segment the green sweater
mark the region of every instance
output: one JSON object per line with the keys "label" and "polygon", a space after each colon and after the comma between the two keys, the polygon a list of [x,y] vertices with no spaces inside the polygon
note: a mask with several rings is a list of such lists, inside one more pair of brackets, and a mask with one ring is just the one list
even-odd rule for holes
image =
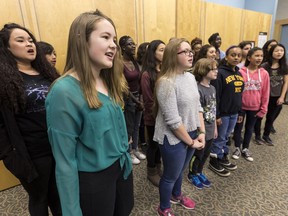
{"label": "green sweater", "polygon": [[62,207],[63,216],[81,216],[82,212],[80,207],[79,196],[79,188],[78,171],[93,172],[97,172],[106,169],[119,159],[121,168],[125,168],[124,174],[124,178],[128,177],[132,170],[132,165],[128,151],[128,139],[123,112],[120,106],[114,103],[110,97],[100,93],[97,94],[103,105],[98,109],[90,109],[87,102],[84,97],[78,80],[69,75],[60,79],[54,84],[47,97],[46,102],[48,134],[52,149],[56,162],[56,179]]}

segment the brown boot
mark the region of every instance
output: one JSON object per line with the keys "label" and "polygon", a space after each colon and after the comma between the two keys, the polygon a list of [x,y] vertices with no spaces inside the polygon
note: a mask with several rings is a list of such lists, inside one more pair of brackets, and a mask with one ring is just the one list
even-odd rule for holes
{"label": "brown boot", "polygon": [[163,172],[161,168],[161,163],[157,163],[159,164],[156,164],[157,171],[159,176],[162,177]]}
{"label": "brown boot", "polygon": [[151,167],[147,167],[147,177],[148,179],[154,186],[159,187],[160,177],[158,174],[157,168],[156,167],[152,168]]}

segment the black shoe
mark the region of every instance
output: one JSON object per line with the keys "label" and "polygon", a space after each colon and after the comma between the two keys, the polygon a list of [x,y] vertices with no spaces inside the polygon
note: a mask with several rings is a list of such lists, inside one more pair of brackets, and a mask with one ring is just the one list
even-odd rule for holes
{"label": "black shoe", "polygon": [[267,144],[268,145],[270,146],[274,146],[273,142],[269,136],[267,136],[263,135],[262,137],[263,139]]}
{"label": "black shoe", "polygon": [[229,161],[228,156],[227,157],[226,153],[222,159],[219,158],[218,160],[220,165],[224,167],[224,168],[228,170],[233,171],[237,169],[237,165],[233,164]]}
{"label": "black shoe", "polygon": [[271,132],[272,134],[276,134],[276,131],[273,125],[271,128]]}
{"label": "black shoe", "polygon": [[224,169],[219,163],[217,159],[217,158],[210,157],[209,167],[210,169],[211,170],[220,176],[224,177],[228,177],[230,174],[230,172]]}
{"label": "black shoe", "polygon": [[255,144],[260,145],[266,144],[265,143],[265,141],[259,136],[255,136]]}

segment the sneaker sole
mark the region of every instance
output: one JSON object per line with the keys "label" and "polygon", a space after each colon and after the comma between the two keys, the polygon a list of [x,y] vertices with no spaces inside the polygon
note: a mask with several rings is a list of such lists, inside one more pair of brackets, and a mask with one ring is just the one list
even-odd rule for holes
{"label": "sneaker sole", "polygon": [[196,207],[195,206],[191,208],[190,208],[177,201],[174,201],[170,199],[170,203],[177,205],[180,205],[184,208],[188,210],[192,210]]}
{"label": "sneaker sole", "polygon": [[209,164],[209,169],[211,170],[215,173],[222,177],[228,177],[230,174],[230,172],[229,172],[226,174],[221,173],[221,171],[216,170],[214,167]]}
{"label": "sneaker sole", "polygon": [[231,158],[237,160],[240,158],[240,157],[232,155]]}
{"label": "sneaker sole", "polygon": [[227,170],[232,171],[234,171],[238,168],[235,164],[235,167],[232,167],[226,166],[223,164],[220,165],[222,166]]}
{"label": "sneaker sole", "polygon": [[[189,181],[191,180],[187,177],[188,182],[193,185],[196,189],[200,190],[204,189],[199,187],[198,187],[191,182],[193,181]],[[203,185],[204,187],[204,184]]]}

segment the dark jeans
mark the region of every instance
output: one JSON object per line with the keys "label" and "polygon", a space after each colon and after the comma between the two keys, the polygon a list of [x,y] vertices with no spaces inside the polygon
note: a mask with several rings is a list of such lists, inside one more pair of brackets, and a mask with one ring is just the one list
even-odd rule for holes
{"label": "dark jeans", "polygon": [[[183,173],[189,162],[190,161],[195,149],[189,147],[182,141],[175,145],[171,145],[165,135],[163,145],[159,144],[160,149],[162,157],[164,170],[160,182],[159,186],[160,200],[160,208],[163,210],[171,207],[170,201],[171,195],[178,197],[181,193]],[[196,130],[189,133],[190,137],[193,139],[197,139],[197,132]]]}
{"label": "dark jeans", "polygon": [[62,215],[60,201],[56,184],[55,173],[55,162],[53,156],[40,157],[42,158],[33,159],[33,163],[39,175],[39,177],[30,183],[20,180],[20,181],[24,188],[27,192],[29,196],[29,212],[31,216],[48,216],[48,206],[54,216],[58,216]]}
{"label": "dark jeans", "polygon": [[[266,120],[264,130],[264,134],[262,135],[268,136],[270,135],[271,129],[276,118],[279,114],[281,112],[282,106],[283,105],[277,105],[277,101],[279,97],[271,97],[269,98],[268,111],[266,116]],[[261,136],[261,125],[262,119],[258,118],[255,125],[254,129],[256,137],[257,136]]]}
{"label": "dark jeans", "polygon": [[147,145],[148,143],[148,148],[146,153],[147,161],[147,166],[151,168],[155,167],[156,165],[161,163],[161,153],[159,148],[159,144],[153,140],[154,133],[155,129],[155,126],[146,126],[147,138],[148,140]]}
{"label": "dark jeans", "polygon": [[81,209],[84,216],[96,216],[100,215],[107,216],[128,216],[130,213],[134,205],[133,184],[133,178],[132,171],[126,180],[123,177],[124,168],[122,171],[120,166],[119,159],[116,162],[106,169],[102,171],[96,172],[79,172],[80,203]]}
{"label": "dark jeans", "polygon": [[234,136],[233,136],[235,143],[235,147],[240,147],[241,145],[241,133],[243,126],[245,117],[246,115],[245,130],[242,149],[247,148],[249,148],[249,146],[252,136],[255,124],[258,118],[257,119],[256,115],[258,111],[244,110],[243,109],[244,114],[243,115],[243,121],[240,123],[236,123],[236,125],[234,129]]}
{"label": "dark jeans", "polygon": [[189,173],[195,175],[203,172],[203,168],[206,161],[210,154],[212,144],[213,140],[214,139],[209,139],[211,140],[206,141],[205,148],[200,150],[196,149],[192,158],[190,161],[189,168]]}

